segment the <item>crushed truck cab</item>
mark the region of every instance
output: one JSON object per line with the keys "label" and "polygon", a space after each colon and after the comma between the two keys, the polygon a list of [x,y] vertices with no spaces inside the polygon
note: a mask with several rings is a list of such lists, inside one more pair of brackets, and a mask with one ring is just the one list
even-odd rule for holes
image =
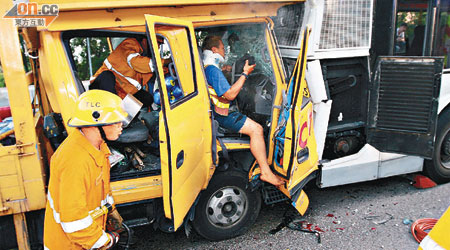
{"label": "crushed truck cab", "polygon": [[[449,36],[442,31],[448,26],[448,3],[424,0],[413,1],[333,0],[297,1],[271,0],[173,0],[169,4],[154,0],[134,1],[40,0],[35,3],[21,3],[21,14],[26,6],[32,15],[40,5],[54,6],[53,21],[45,27],[17,27],[27,16],[13,17],[18,4],[7,3],[0,7],[9,16],[0,20],[1,36],[7,38],[0,41],[0,58],[12,117],[0,123],[0,160],[0,236],[0,248],[33,248],[42,244],[41,232],[51,156],[65,137],[74,130],[66,125],[72,115],[77,97],[89,89],[98,68],[114,70],[105,60],[124,40],[140,42],[151,62],[152,73],[141,76],[140,88],[154,97],[150,108],[143,108],[117,141],[107,143],[111,150],[111,187],[119,211],[129,226],[152,225],[167,233],[184,228],[188,236],[192,229],[209,240],[222,240],[243,234],[256,219],[262,203],[273,204],[288,200],[302,216],[307,211],[309,200],[303,188],[312,179],[321,188],[422,171],[438,183],[450,181],[450,68],[450,54],[446,48]],[[270,169],[287,183],[277,188],[259,180],[260,170],[250,150],[250,138],[220,127],[214,119],[204,70],[202,44],[209,35],[219,36],[224,44],[225,54],[223,72],[229,83],[234,83],[241,75],[246,59],[256,63],[255,68],[230,106],[230,111],[238,111],[262,125]],[[410,13],[417,24],[425,21],[424,40],[417,53],[412,55],[396,43],[396,28],[403,13]],[[0,107],[0,120],[7,113],[5,107]],[[427,18],[418,20],[425,11]],[[0,90],[0,105],[5,102],[2,97]]]}
{"label": "crushed truck cab", "polygon": [[[270,16],[275,16],[279,7],[295,2],[259,1],[250,3],[239,1],[207,1],[197,4],[187,1],[176,1],[177,7],[163,5],[159,1],[131,2],[97,2],[84,5],[67,1],[57,4],[60,10],[57,18],[47,27],[17,29],[12,20],[1,19],[1,32],[11,38],[1,42],[0,53],[14,126],[13,140],[0,147],[1,177],[0,193],[2,230],[15,228],[16,240],[2,238],[0,246],[28,249],[42,243],[42,237],[35,228],[42,227],[42,214],[45,207],[49,160],[63,139],[74,130],[66,125],[72,116],[77,97],[89,88],[91,77],[108,55],[126,38],[146,39],[153,68],[153,79],[144,83],[143,89],[154,95],[158,91],[159,102],[141,113],[151,112],[156,117],[159,130],[155,138],[148,139],[149,131],[138,118],[122,134],[125,139],[107,143],[113,153],[111,173],[111,186],[117,207],[130,227],[151,224],[167,232],[172,232],[189,223],[202,236],[211,240],[221,240],[242,234],[256,219],[262,202],[273,203],[290,199],[295,208],[304,215],[310,201],[302,189],[318,173],[318,158],[313,128],[313,107],[305,78],[306,56],[310,27],[302,32],[303,44],[295,68],[288,79],[278,50]],[[235,103],[230,106],[262,124],[268,149],[268,158],[273,172],[288,182],[278,190],[258,179],[258,167],[250,151],[250,138],[219,127],[214,121],[199,47],[206,35],[220,35],[226,43],[228,55],[226,62],[233,69],[225,75],[230,83],[234,82],[239,70],[239,60],[245,55],[254,57],[257,67],[249,77]],[[22,64],[28,60],[32,66],[27,73]],[[32,86],[35,92],[31,99],[27,86]],[[21,49],[21,40],[27,46]],[[25,50],[28,57],[21,57]],[[12,5],[2,7],[9,10]]]}

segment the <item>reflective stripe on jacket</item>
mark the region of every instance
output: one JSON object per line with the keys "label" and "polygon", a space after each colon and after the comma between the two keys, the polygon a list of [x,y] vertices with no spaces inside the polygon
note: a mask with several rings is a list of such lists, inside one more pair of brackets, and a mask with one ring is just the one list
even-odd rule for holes
{"label": "reflective stripe on jacket", "polygon": [[446,250],[442,247],[437,243],[428,235],[420,242],[419,249],[428,250]]}
{"label": "reflective stripe on jacket", "polygon": [[94,78],[104,71],[109,70],[114,73],[116,80],[115,86],[118,95],[123,99],[128,93],[133,94],[145,86],[152,75],[153,67],[151,59],[148,57],[139,55],[144,51],[136,38],[127,38],[119,44],[116,48],[105,60],[103,64],[94,75]]}
{"label": "reflective stripe on jacket", "polygon": [[227,116],[230,104],[229,105],[230,101],[223,97],[219,97],[216,92],[212,86],[208,85],[208,89],[210,96],[210,98],[214,106],[215,110],[215,112],[223,116]]}
{"label": "reflective stripe on jacket", "polygon": [[45,215],[44,230],[44,245],[46,249],[89,249],[101,247],[110,241],[110,237],[105,232],[106,214],[94,220],[89,213],[107,202],[113,204],[110,187],[110,166],[108,158],[110,152],[105,142],[102,144],[100,150],[96,149],[81,133],[78,129],[75,129],[60,146],[52,157],[50,165],[50,174]]}

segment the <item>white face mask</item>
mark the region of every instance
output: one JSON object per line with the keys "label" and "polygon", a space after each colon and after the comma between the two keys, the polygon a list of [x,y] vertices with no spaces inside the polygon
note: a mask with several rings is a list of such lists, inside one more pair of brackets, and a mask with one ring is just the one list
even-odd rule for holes
{"label": "white face mask", "polygon": [[204,50],[203,53],[203,63],[205,66],[208,65],[213,65],[220,69],[225,60],[223,56],[217,53],[215,53],[210,50]]}

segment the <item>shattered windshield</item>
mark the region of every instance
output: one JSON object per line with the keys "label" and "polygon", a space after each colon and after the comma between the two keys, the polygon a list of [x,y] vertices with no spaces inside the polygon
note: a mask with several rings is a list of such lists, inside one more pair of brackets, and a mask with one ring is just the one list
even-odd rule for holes
{"label": "shattered windshield", "polygon": [[196,32],[197,38],[199,42],[199,48],[202,44],[205,37],[212,35],[219,36],[222,38],[226,52],[225,65],[233,65],[246,55],[254,57],[256,64],[255,71],[263,74],[271,78],[273,77],[273,72],[266,44],[265,30],[266,28],[264,23],[259,24],[243,24],[226,26],[203,28],[197,29]]}

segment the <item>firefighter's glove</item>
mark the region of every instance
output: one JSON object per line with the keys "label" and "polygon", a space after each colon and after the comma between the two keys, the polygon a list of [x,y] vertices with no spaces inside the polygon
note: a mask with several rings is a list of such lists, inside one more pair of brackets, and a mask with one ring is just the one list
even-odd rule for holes
{"label": "firefighter's glove", "polygon": [[119,233],[113,231],[111,232],[106,232],[106,233],[108,236],[109,240],[105,245],[100,248],[97,249],[99,250],[105,250],[113,248],[118,242],[120,237],[119,234]]}
{"label": "firefighter's glove", "polygon": [[107,231],[112,231],[120,233],[121,232],[125,229],[124,228],[122,224],[123,223],[123,219],[118,212],[117,209],[113,209],[108,215],[106,229],[107,227]]}

